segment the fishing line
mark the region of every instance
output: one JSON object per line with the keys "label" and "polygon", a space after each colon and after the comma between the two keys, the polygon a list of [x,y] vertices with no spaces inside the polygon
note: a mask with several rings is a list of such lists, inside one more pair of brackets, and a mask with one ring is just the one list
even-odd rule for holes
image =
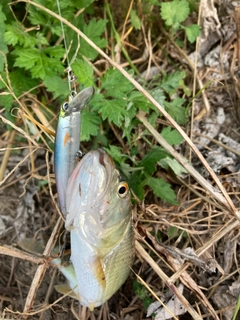
{"label": "fishing line", "polygon": [[[67,66],[68,79],[69,89],[71,93],[72,89],[71,83],[73,83],[75,93],[76,91],[76,86],[75,82],[76,78],[74,74],[73,73],[71,66],[72,60],[70,64],[69,60],[69,56],[68,58],[70,47],[68,51],[66,40],[65,33],[64,29],[63,22],[60,20],[62,32],[64,44],[66,54],[66,58],[68,67]],[[62,17],[60,5],[59,0],[56,0],[57,5],[58,9],[59,16]]]}

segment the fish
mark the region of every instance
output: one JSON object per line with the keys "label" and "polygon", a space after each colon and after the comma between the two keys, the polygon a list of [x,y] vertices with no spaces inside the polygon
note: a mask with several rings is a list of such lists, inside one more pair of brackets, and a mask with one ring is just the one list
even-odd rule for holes
{"label": "fish", "polygon": [[[109,299],[120,287],[128,277],[134,257],[134,237],[132,219],[132,212],[129,188],[127,183],[122,177],[111,158],[106,151],[100,148],[87,153],[76,166],[71,175],[68,181],[66,192],[66,217],[65,228],[70,231],[71,251],[71,256],[70,258],[73,268],[69,267],[71,275],[69,278],[69,290],[72,290],[73,295],[80,301],[81,305],[86,306],[91,310],[101,305]],[[63,293],[68,292],[61,287],[56,289]]]}
{"label": "fish", "polygon": [[69,97],[69,101],[63,103],[60,110],[58,122],[55,139],[54,156],[54,164],[59,206],[63,217],[67,216],[66,215],[66,189],[68,180],[72,173],[77,163],[77,152],[79,151],[80,137],[81,112],[84,107],[88,102],[92,96],[94,92],[94,87],[90,87],[83,90],[79,93],[74,96],[70,95]]}

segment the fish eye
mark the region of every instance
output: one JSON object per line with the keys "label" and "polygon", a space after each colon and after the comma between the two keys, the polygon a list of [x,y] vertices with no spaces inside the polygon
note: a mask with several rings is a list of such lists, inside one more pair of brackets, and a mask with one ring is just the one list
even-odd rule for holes
{"label": "fish eye", "polygon": [[120,184],[118,186],[118,196],[122,198],[123,198],[128,194],[129,188],[127,183],[125,182],[120,182]]}
{"label": "fish eye", "polygon": [[63,103],[62,107],[63,111],[67,111],[69,106],[69,104],[70,103],[67,102]]}

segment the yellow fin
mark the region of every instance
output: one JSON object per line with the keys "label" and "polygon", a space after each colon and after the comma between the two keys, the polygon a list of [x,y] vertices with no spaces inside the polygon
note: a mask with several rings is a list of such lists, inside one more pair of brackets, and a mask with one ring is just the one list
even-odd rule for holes
{"label": "yellow fin", "polygon": [[[92,263],[92,269],[95,276],[98,281],[102,287],[103,288],[107,287],[106,286],[106,279],[105,274],[103,268],[102,261],[100,256],[96,256],[96,257]],[[90,310],[90,307],[89,308]]]}
{"label": "yellow fin", "polygon": [[79,299],[70,287],[66,284],[62,284],[60,285],[56,285],[55,287],[56,291],[64,295],[67,295],[74,299],[79,300]]}
{"label": "yellow fin", "polygon": [[94,304],[89,304],[88,307],[90,311],[93,311],[95,306]]}

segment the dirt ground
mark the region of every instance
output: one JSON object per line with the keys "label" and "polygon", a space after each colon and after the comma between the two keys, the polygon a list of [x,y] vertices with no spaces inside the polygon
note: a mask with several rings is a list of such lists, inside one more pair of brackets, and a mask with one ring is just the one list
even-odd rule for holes
{"label": "dirt ground", "polygon": [[[170,206],[146,190],[144,202],[138,201],[133,207],[133,216],[136,239],[136,251],[135,260],[129,278],[117,293],[106,303],[92,312],[80,306],[78,302],[69,297],[64,297],[55,291],[54,286],[65,281],[57,269],[50,265],[52,250],[56,243],[63,243],[64,229],[56,204],[56,190],[53,169],[53,155],[42,145],[32,138],[25,127],[23,132],[7,129],[2,110],[0,128],[1,163],[0,174],[0,309],[1,319],[80,319],[84,320],[117,319],[132,320],[147,319],[147,306],[159,298],[165,298],[164,302],[170,309],[169,300],[173,301],[174,319],[232,319],[235,312],[235,319],[240,319],[237,303],[240,295],[239,213],[240,117],[239,101],[240,97],[239,74],[240,48],[240,15],[236,9],[240,5],[240,1],[224,0],[202,0],[199,16],[199,23],[202,29],[196,46],[180,48],[169,39],[164,42],[164,50],[171,59],[178,62],[179,68],[186,71],[190,88],[200,92],[191,104],[192,114],[186,131],[212,169],[210,172],[185,142],[176,148],[177,152],[186,157],[196,170],[178,178],[172,173],[159,169],[156,175],[170,182],[177,194],[179,206]],[[153,58],[146,57],[138,67],[140,72],[154,72],[160,68],[170,72],[172,67],[169,59],[165,59],[163,52],[148,43]],[[157,320],[170,318],[162,311],[153,307]],[[168,38],[163,28],[159,23],[159,40]],[[141,51],[133,59],[142,58],[144,41],[141,42]],[[145,144],[140,139],[139,148],[144,153]],[[139,124],[139,130],[144,130],[144,124]],[[156,137],[152,133],[151,138],[155,141]],[[35,144],[38,150],[32,149]],[[29,252],[30,246],[33,253]]]}

